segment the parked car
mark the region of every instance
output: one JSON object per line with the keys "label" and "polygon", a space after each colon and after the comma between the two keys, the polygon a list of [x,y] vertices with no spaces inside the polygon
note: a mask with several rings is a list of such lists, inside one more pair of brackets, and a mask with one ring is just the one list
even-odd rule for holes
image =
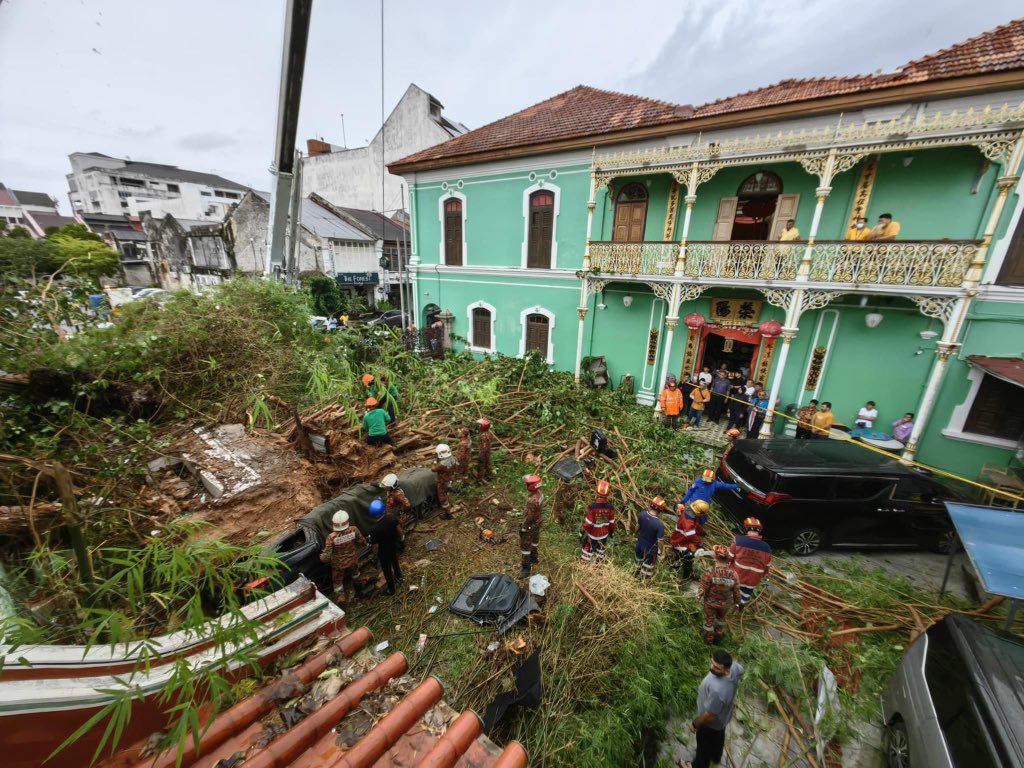
{"label": "parked car", "polygon": [[850,443],[832,440],[802,440],[778,438],[765,440],[737,440],[723,457],[719,468],[722,479],[739,484],[739,490],[719,491],[714,496],[738,527],[747,516],[757,516],[764,525],[766,541],[774,545],[789,546],[796,555],[810,555],[824,546],[870,548],[882,547],[929,548],[946,553],[956,543],[955,530],[945,508],[943,501],[974,502],[969,495],[927,473]]}
{"label": "parked car", "polygon": [[927,630],[911,644],[882,697],[886,757],[889,768],[1019,768],[1024,765],[1024,706],[1021,683],[1024,673],[1024,642],[1012,634],[983,627],[965,616],[950,614]]}
{"label": "parked car", "polygon": [[400,328],[404,327],[403,319],[401,310],[387,310],[377,317],[369,321],[366,325],[373,326],[379,326],[383,325],[396,328]]}

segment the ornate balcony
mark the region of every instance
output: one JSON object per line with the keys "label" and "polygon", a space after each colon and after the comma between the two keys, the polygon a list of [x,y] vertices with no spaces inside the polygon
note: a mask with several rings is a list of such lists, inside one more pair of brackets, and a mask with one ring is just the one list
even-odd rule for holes
{"label": "ornate balcony", "polygon": [[590,264],[593,271],[607,274],[630,275],[673,275],[679,250],[679,242],[641,242],[635,243],[600,241],[591,241],[590,246]]}
{"label": "ornate balcony", "polygon": [[962,284],[971,261],[978,252],[980,241],[899,241],[877,242],[819,241],[813,247],[809,281],[827,283],[921,286],[926,287],[957,287]]}
{"label": "ornate balcony", "polygon": [[695,279],[704,278],[719,278],[762,281],[791,280],[796,278],[798,267],[806,246],[798,242],[752,241],[689,241],[686,246],[684,276]]}

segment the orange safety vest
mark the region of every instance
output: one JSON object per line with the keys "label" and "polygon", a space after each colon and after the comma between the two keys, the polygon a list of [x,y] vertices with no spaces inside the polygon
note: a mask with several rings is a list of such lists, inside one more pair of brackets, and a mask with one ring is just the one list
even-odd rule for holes
{"label": "orange safety vest", "polygon": [[678,416],[683,408],[683,394],[678,388],[672,389],[667,388],[661,392],[660,402],[663,412],[668,416]]}

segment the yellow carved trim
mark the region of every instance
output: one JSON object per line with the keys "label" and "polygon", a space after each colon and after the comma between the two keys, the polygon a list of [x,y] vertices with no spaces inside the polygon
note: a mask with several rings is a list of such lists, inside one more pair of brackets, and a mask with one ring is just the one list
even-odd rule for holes
{"label": "yellow carved trim", "polygon": [[666,216],[664,225],[663,238],[664,241],[670,241],[674,239],[674,234],[678,212],[678,207],[680,192],[680,185],[674,178],[670,183],[670,187],[667,204]]}
{"label": "yellow carved trim", "polygon": [[863,165],[854,196],[854,201],[848,224],[848,228],[853,226],[858,217],[867,217],[867,211],[877,174],[878,162],[876,158],[871,158]]}

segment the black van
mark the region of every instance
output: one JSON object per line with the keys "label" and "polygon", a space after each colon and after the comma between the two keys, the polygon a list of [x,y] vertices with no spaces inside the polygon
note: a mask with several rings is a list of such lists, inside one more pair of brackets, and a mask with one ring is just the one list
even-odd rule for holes
{"label": "black van", "polygon": [[718,491],[714,497],[738,527],[750,515],[762,521],[766,540],[771,544],[789,546],[796,555],[809,555],[824,546],[868,548],[884,547],[928,548],[947,553],[955,542],[955,532],[944,506],[943,501],[973,502],[967,494],[940,481],[933,475],[845,441],[779,439],[739,440],[722,456],[720,478],[740,485],[738,490]]}

